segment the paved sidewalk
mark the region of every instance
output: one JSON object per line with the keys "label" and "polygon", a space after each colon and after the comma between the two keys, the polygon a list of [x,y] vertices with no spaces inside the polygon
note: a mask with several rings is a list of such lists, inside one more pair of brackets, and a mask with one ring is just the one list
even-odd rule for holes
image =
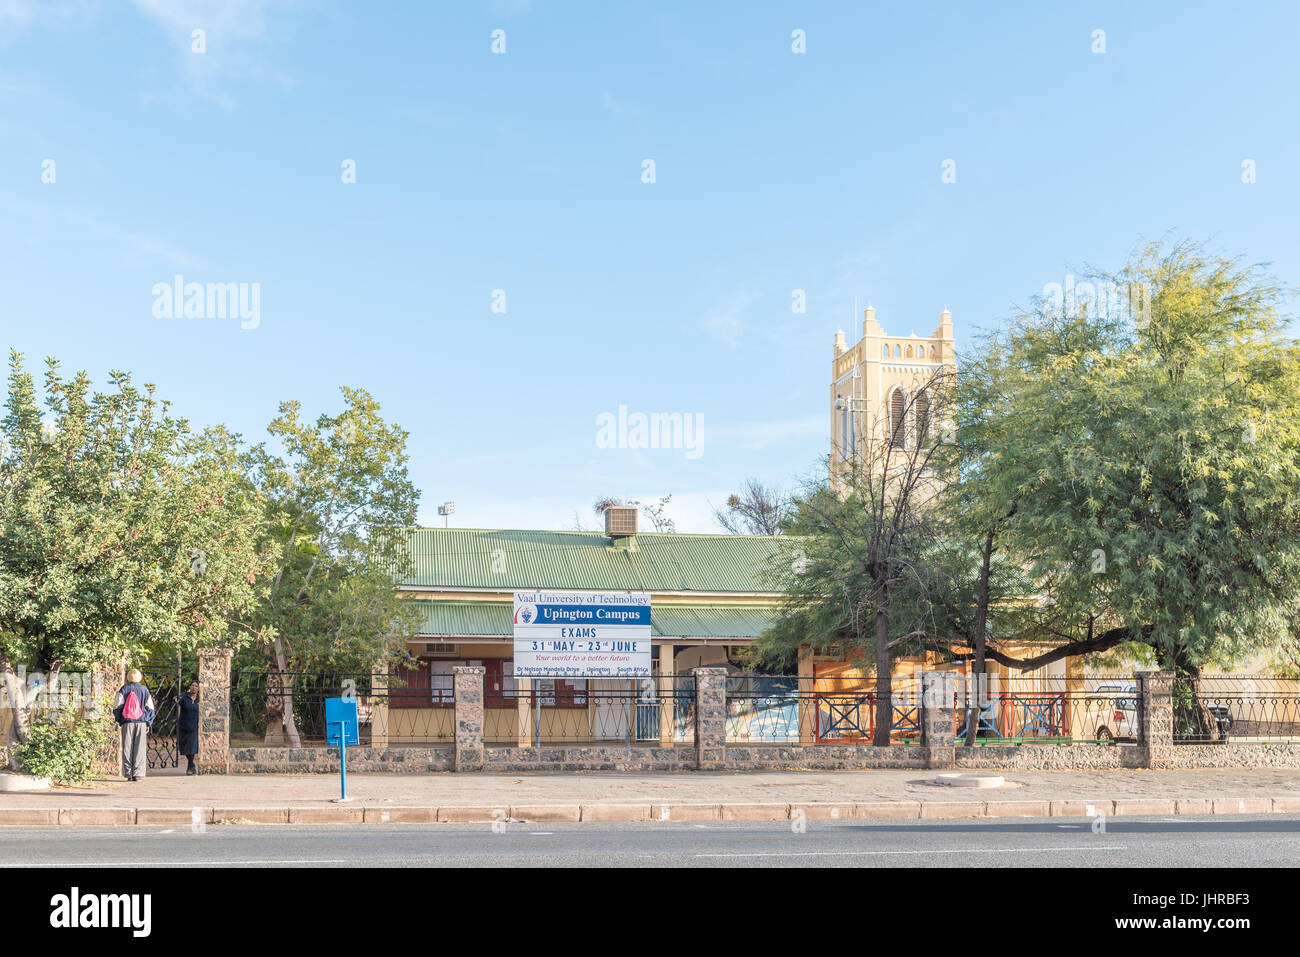
{"label": "paved sidewalk", "polygon": [[1300,769],[1207,769],[1170,771],[1122,770],[1087,772],[1005,772],[1007,785],[998,789],[949,788],[932,783],[938,772],[911,770],[796,772],[485,774],[349,774],[349,803],[338,804],[339,779],[332,775],[153,776],[139,782],[105,781],[83,788],[55,788],[46,792],[0,793],[0,825],[105,824],[191,824],[196,807],[203,822],[284,823],[535,820],[540,821],[622,820],[787,819],[792,817],[897,818],[1151,814],[1300,813]]}

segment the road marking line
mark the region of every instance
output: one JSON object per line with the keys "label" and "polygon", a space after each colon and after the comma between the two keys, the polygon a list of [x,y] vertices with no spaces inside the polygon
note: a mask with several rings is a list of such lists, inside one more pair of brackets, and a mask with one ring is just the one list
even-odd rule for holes
{"label": "road marking line", "polygon": [[695,854],[696,858],[736,858],[802,856],[859,856],[882,855],[915,855],[949,853],[1024,853],[1072,851],[1127,850],[1127,845],[1105,845],[1104,846],[1068,848],[1056,847],[1032,848],[969,848],[965,849],[939,848],[930,850],[844,851],[771,852]]}
{"label": "road marking line", "polygon": [[157,866],[161,867],[182,866],[289,865],[304,864],[356,864],[360,859],[318,859],[284,860],[257,859],[251,860],[214,860],[210,861],[183,859],[179,860],[107,862],[97,860],[48,863],[14,864],[0,864],[0,869],[22,867],[139,867]]}

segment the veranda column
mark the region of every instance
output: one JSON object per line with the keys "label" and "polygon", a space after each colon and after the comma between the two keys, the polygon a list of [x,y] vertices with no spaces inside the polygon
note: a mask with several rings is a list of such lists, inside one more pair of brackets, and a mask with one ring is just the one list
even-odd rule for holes
{"label": "veranda column", "polygon": [[518,747],[532,747],[533,740],[532,679],[526,678],[516,678],[517,722],[517,731],[516,742]]}
{"label": "veranda column", "polygon": [[659,674],[658,678],[659,692],[659,746],[667,748],[674,747],[675,741],[676,682],[674,645],[658,645]]}
{"label": "veranda column", "polygon": [[382,661],[373,665],[371,681],[371,732],[370,747],[375,748],[387,748],[389,732],[389,706],[387,672],[387,663]]}
{"label": "veranda column", "polygon": [[799,740],[800,745],[806,746],[816,744],[816,722],[817,712],[814,694],[815,686],[814,662],[812,648],[807,645],[801,645],[798,654],[798,682],[797,713]]}

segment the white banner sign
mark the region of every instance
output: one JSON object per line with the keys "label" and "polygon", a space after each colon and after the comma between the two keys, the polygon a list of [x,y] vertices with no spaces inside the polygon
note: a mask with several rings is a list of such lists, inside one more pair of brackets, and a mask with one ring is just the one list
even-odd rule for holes
{"label": "white banner sign", "polygon": [[531,591],[514,593],[514,676],[522,678],[544,676],[582,678],[651,677],[651,616],[650,596],[644,593]]}

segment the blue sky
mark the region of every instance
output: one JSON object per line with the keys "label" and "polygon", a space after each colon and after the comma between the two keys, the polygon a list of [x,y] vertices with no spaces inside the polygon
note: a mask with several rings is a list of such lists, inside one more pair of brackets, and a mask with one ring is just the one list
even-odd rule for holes
{"label": "blue sky", "polygon": [[[1293,4],[972,4],[763,3],[355,2],[168,0],[0,0],[0,310],[4,345],[104,378],[115,367],[152,383],[197,425],[218,422],[258,439],[282,399],[299,398],[310,415],[339,408],[339,385],[365,386],[410,434],[411,469],[430,525],[442,500],[456,500],[458,526],[567,527],[599,496],[675,497],[669,511],[683,531],[716,531],[708,511],[749,475],[786,488],[813,472],[828,446],[827,388],[835,329],[855,338],[868,300],[888,332],[928,334],[947,305],[961,343],[1082,265],[1115,266],[1146,239],[1193,237],[1271,267],[1287,286],[1300,285],[1300,128],[1296,115],[1300,16]],[[260,284],[260,323],[252,330],[231,319],[156,319],[153,286],[180,273],[188,281]],[[619,409],[702,415],[702,452],[598,448],[596,418]],[[807,290],[807,314],[791,313],[792,289]],[[807,53],[791,52],[793,30],[805,30]],[[193,29],[205,30],[206,52],[193,53]],[[944,160],[955,161],[956,183],[941,182]],[[505,313],[492,312],[493,290],[505,290]],[[505,53],[493,54],[493,30],[505,31]],[[1105,30],[1105,53],[1092,53],[1094,30]],[[655,183],[642,182],[643,160],[655,161]],[[1255,161],[1256,183],[1241,182],[1246,159]],[[347,159],[356,162],[356,183],[341,181]],[[55,182],[42,182],[43,163],[54,160]]]}

